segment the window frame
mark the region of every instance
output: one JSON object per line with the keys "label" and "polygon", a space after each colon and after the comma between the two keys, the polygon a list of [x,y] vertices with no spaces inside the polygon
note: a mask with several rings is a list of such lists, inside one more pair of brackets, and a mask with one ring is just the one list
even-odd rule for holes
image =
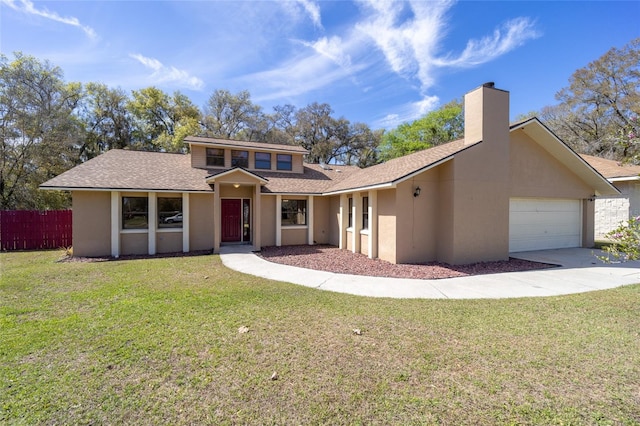
{"label": "window frame", "polygon": [[[121,230],[138,229],[136,230],[145,229],[149,229],[149,198],[145,196],[121,196]],[[126,205],[132,208],[131,201],[139,201],[144,200],[144,210],[131,209],[127,210]],[[131,225],[131,221],[137,217],[144,217],[144,224],[136,225]],[[126,216],[130,216],[129,220]],[[129,200],[129,203],[125,202]]]}
{"label": "window frame", "polygon": [[[272,169],[271,168],[271,153],[265,152],[255,152],[254,155],[254,165],[255,169],[268,170]],[[261,156],[268,156],[268,167],[262,167],[258,165],[260,164],[267,164],[267,160],[263,159],[258,159],[259,154]]]}
{"label": "window frame", "polygon": [[[278,153],[280,154],[276,154],[276,164],[277,170],[292,171],[293,157],[291,154],[282,154]],[[289,161],[284,160],[285,156],[288,160]]]}
{"label": "window frame", "polygon": [[[281,199],[281,227],[296,226],[307,226],[308,221],[307,212],[307,199]],[[301,214],[302,215],[303,223],[297,222]],[[297,206],[293,207],[294,202]],[[302,213],[299,211],[302,210]]]}
{"label": "window frame", "polygon": [[362,230],[368,230],[369,228],[369,222],[368,207],[369,197],[367,196],[363,196],[365,197],[362,197],[363,202],[362,207]]}
{"label": "window frame", "polygon": [[[249,168],[249,151],[245,150],[231,150],[231,167]],[[243,154],[239,157],[238,154]]]}
{"label": "window frame", "polygon": [[[211,148],[207,147],[205,152],[206,162],[207,167],[225,167],[225,156],[224,149],[220,148]],[[217,151],[217,154],[212,154],[213,151]]]}
{"label": "window frame", "polygon": [[[183,222],[184,218],[183,213],[183,197],[157,197],[156,203],[157,207],[157,225],[158,229],[179,229],[183,228]],[[179,205],[179,210],[174,209],[170,212],[163,211],[161,208],[161,203],[165,203],[169,200],[173,200],[171,202]],[[170,223],[166,222],[166,219],[178,215],[179,213],[182,217],[180,222],[174,221]],[[167,207],[162,207],[165,209]]]}
{"label": "window frame", "polygon": [[353,197],[349,197],[348,200],[348,228],[352,228],[353,226]]}

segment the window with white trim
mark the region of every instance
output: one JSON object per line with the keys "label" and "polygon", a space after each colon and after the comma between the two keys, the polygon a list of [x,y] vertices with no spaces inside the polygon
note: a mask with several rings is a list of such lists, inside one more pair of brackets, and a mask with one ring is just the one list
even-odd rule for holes
{"label": "window with white trim", "polygon": [[368,203],[368,197],[363,197],[362,200],[363,201],[362,206],[362,229],[366,231],[369,227]]}
{"label": "window with white trim", "polygon": [[122,196],[122,229],[148,229],[148,197],[136,197]]}
{"label": "window with white trim", "polygon": [[167,197],[157,197],[158,228],[182,228],[183,221],[182,198],[178,197],[173,198]]}
{"label": "window with white trim", "polygon": [[303,225],[307,224],[307,200],[293,200],[283,199],[281,209],[281,226]]}

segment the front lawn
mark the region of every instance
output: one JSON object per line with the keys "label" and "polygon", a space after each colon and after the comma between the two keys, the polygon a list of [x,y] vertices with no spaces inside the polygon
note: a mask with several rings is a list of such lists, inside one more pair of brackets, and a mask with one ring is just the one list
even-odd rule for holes
{"label": "front lawn", "polygon": [[[342,295],[248,276],[223,268],[218,256],[208,256],[85,263],[56,263],[61,252],[0,253],[0,423],[11,424],[462,424],[640,424],[640,285],[564,297],[498,300],[389,300]],[[238,332],[245,325],[249,332]]]}

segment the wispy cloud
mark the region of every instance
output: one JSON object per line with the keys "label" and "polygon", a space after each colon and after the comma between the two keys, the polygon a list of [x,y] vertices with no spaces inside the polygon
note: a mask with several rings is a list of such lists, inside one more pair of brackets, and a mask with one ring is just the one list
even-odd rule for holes
{"label": "wispy cloud", "polygon": [[471,67],[488,62],[520,46],[530,39],[534,39],[540,36],[540,33],[536,30],[533,22],[529,19],[520,17],[506,22],[501,28],[495,30],[492,36],[488,36],[478,40],[469,40],[465,49],[458,57],[448,56],[434,60],[437,66],[450,67]]}
{"label": "wispy cloud", "polygon": [[97,39],[97,34],[91,27],[81,24],[79,20],[75,17],[61,17],[58,13],[50,11],[45,8],[39,9],[29,0],[0,0],[0,3],[4,4],[17,11],[32,15],[38,16],[57,22],[79,28],[91,39]]}
{"label": "wispy cloud", "polygon": [[156,84],[172,84],[177,86],[195,90],[200,90],[204,87],[204,83],[200,78],[190,75],[187,71],[178,69],[172,66],[165,66],[158,59],[146,57],[140,54],[130,54],[129,56],[139,62],[147,68],[153,71],[150,77]]}
{"label": "wispy cloud", "polygon": [[348,68],[336,67],[334,61],[325,55],[315,53],[291,60],[274,69],[243,76],[238,80],[249,81],[261,88],[264,92],[256,94],[255,101],[267,101],[297,96],[323,88],[349,76],[353,72],[357,72],[364,69],[364,65],[352,66]]}
{"label": "wispy cloud", "polygon": [[309,0],[297,0],[298,2],[304,9],[309,16],[316,27],[322,28],[320,8],[317,3],[315,3]]}
{"label": "wispy cloud", "polygon": [[302,44],[313,49],[317,53],[329,59],[341,67],[347,70],[351,67],[351,58],[344,46],[340,37],[334,36],[330,38],[323,37],[312,43],[303,41]]}

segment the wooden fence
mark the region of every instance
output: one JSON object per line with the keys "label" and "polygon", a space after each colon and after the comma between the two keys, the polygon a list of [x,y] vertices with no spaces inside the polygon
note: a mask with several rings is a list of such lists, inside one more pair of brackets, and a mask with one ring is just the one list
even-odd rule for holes
{"label": "wooden fence", "polygon": [[0,251],[22,250],[53,249],[72,246],[72,210],[52,210],[50,211],[0,211]]}

